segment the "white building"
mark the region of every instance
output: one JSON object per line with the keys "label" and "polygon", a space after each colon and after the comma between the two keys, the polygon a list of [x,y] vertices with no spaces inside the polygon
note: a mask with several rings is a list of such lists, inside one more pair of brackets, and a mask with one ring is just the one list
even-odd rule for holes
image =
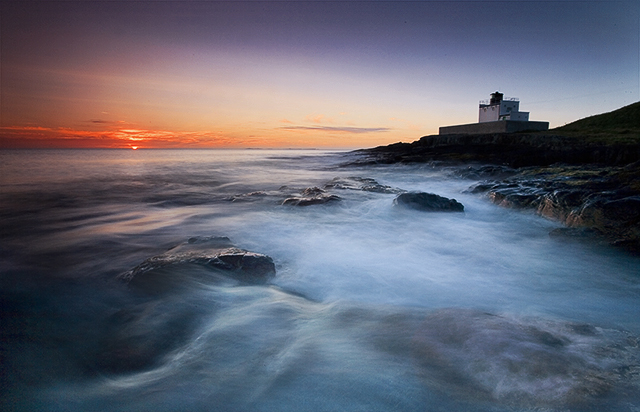
{"label": "white building", "polygon": [[510,98],[504,99],[503,94],[496,91],[497,92],[491,94],[491,99],[488,101],[481,101],[479,107],[479,123],[499,121],[503,120],[522,121],[529,121],[529,112],[519,112],[519,102],[517,98]]}
{"label": "white building", "polygon": [[439,135],[466,134],[511,133],[524,132],[541,131],[548,130],[549,126],[549,122],[534,121],[529,121],[529,112],[519,112],[519,102],[517,98],[504,98],[503,94],[497,91],[491,94],[491,99],[487,101],[481,101],[479,107],[479,123],[445,126],[439,128]]}

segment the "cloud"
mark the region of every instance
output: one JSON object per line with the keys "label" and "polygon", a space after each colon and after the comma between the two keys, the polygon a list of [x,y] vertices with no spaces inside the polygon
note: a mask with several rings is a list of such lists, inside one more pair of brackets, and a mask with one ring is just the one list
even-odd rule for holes
{"label": "cloud", "polygon": [[90,123],[99,124],[110,124],[117,123],[113,121],[101,120],[89,120]]}
{"label": "cloud", "polygon": [[38,131],[40,132],[45,131],[49,131],[53,130],[51,128],[36,126],[2,126],[4,127],[0,127],[0,132],[31,132]]}
{"label": "cloud", "polygon": [[292,130],[303,130],[320,131],[333,132],[352,133],[356,134],[363,133],[370,133],[387,132],[391,130],[390,128],[381,127],[377,128],[346,127],[339,127],[317,126],[284,126],[279,129]]}
{"label": "cloud", "polygon": [[151,147],[220,147],[244,143],[237,139],[228,137],[214,131],[184,131],[180,132],[164,130],[154,130],[127,128],[120,128],[116,130],[91,131],[62,127],[57,128],[8,126],[0,128],[0,139],[15,142],[23,141],[23,145],[28,145],[28,142],[47,141],[51,143],[58,142],[65,142],[65,146],[73,145],[75,140],[84,147],[94,146],[99,147],[121,147],[133,144]]}
{"label": "cloud", "polygon": [[315,114],[311,115],[306,115],[305,120],[309,122],[318,124],[323,123],[334,123],[334,121],[332,118],[328,118],[323,114]]}

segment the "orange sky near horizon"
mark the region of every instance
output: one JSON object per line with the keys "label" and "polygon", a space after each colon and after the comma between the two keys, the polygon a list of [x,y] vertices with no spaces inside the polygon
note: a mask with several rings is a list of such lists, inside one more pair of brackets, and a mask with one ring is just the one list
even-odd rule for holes
{"label": "orange sky near horizon", "polygon": [[[392,2],[175,2],[29,2],[7,1],[1,3],[0,148],[74,147],[119,148],[361,148],[416,140],[422,136],[437,133],[439,126],[477,122],[477,102],[497,90],[521,99],[520,111],[531,111],[530,120],[549,121],[552,128],[591,115],[610,111],[639,100],[640,90],[639,6],[636,2],[586,3],[577,9],[569,2]],[[502,21],[502,30],[489,30],[491,21]]]}
{"label": "orange sky near horizon", "polygon": [[421,127],[395,117],[388,117],[389,113],[400,115],[402,107],[394,108],[390,103],[373,106],[358,100],[360,93],[352,93],[358,98],[346,98],[336,104],[333,90],[324,90],[313,82],[338,85],[345,94],[356,87],[364,89],[385,79],[345,79],[335,73],[324,74],[309,67],[297,67],[265,59],[259,69],[234,69],[250,65],[255,56],[211,56],[207,50],[199,50],[197,59],[180,49],[174,53],[186,67],[175,68],[173,62],[144,62],[140,68],[113,64],[90,65],[83,70],[75,69],[15,66],[9,59],[4,65],[5,79],[2,91],[4,104],[0,137],[0,147],[74,147],[125,148],[135,145],[141,148],[237,148],[250,147],[355,148],[386,144],[404,139],[413,140],[422,132]]}
{"label": "orange sky near horizon", "polygon": [[[176,148],[342,148],[354,148],[363,147],[379,140],[381,145],[388,143],[388,138],[370,137],[366,131],[352,131],[338,128],[334,130],[321,127],[313,128],[287,130],[285,125],[270,136],[259,137],[251,135],[244,135],[241,130],[235,129],[236,135],[212,131],[182,131],[117,128],[99,131],[87,130],[78,130],[62,127],[57,128],[35,127],[0,127],[0,148],[133,148],[163,149]],[[351,134],[364,134],[362,145],[358,145],[358,141],[351,138],[346,146],[344,136]],[[255,129],[246,132],[253,133]],[[375,131],[370,134],[380,133]]]}

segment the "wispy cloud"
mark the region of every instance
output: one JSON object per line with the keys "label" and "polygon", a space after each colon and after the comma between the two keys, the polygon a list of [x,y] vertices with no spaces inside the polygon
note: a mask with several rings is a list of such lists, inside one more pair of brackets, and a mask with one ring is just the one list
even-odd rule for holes
{"label": "wispy cloud", "polygon": [[333,119],[329,118],[328,118],[323,114],[313,114],[305,117],[305,120],[309,122],[318,124],[323,123],[334,123]]}
{"label": "wispy cloud", "polygon": [[88,121],[89,123],[98,124],[117,124],[122,122],[120,121],[114,121],[97,119],[93,119]]}
{"label": "wispy cloud", "polygon": [[318,126],[283,126],[278,129],[291,130],[301,130],[318,131],[333,132],[352,133],[356,134],[365,133],[370,133],[387,132],[391,130],[390,128],[381,127],[377,128],[348,127],[340,127]]}
{"label": "wispy cloud", "polygon": [[57,128],[8,126],[0,128],[0,138],[18,140],[25,142],[31,141],[68,142],[72,141],[83,142],[83,146],[108,147],[126,147],[133,144],[151,147],[219,147],[237,144],[241,142],[218,133],[210,131],[184,131],[180,132],[163,130],[152,130],[129,128],[119,128],[115,130],[92,131],[61,127]]}

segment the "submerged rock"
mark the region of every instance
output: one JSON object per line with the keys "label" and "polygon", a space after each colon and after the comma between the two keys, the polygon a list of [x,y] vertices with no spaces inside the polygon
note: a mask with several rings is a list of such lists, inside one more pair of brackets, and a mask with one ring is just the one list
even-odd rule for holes
{"label": "submerged rock", "polygon": [[405,192],[404,190],[385,185],[382,185],[372,178],[354,177],[348,177],[344,178],[340,177],[336,177],[323,186],[326,189],[356,190],[378,193],[383,193],[396,194]]}
{"label": "submerged rock", "polygon": [[450,199],[435,194],[422,192],[408,192],[398,195],[394,200],[394,205],[400,206],[423,211],[464,212],[464,206],[455,199]]}
{"label": "submerged rock", "polygon": [[92,369],[101,373],[128,373],[155,367],[166,361],[165,357],[186,342],[202,322],[202,316],[211,316],[219,303],[212,300],[212,290],[234,290],[233,286],[263,284],[277,273],[273,261],[269,256],[238,248],[226,237],[193,237],[161,254],[150,258],[120,276],[137,294],[137,299],[111,315],[102,327],[105,332],[102,340],[96,344],[94,358],[85,360]]}
{"label": "submerged rock", "polygon": [[416,373],[427,387],[474,406],[463,410],[477,410],[478,401],[494,404],[495,410],[586,410],[623,410],[611,406],[616,402],[626,402],[625,397],[636,398],[640,384],[638,363],[640,359],[639,337],[625,331],[603,328],[595,325],[531,317],[521,317],[456,307],[439,309],[434,311],[395,311],[387,308],[371,310],[361,307],[355,307],[336,313],[333,324],[345,336],[352,336],[357,341],[370,340],[375,347],[396,357],[409,356]]}
{"label": "submerged rock", "polygon": [[307,206],[327,203],[341,200],[340,196],[329,194],[324,190],[317,187],[307,188],[308,189],[303,190],[300,196],[296,196],[290,197],[286,199],[282,202],[282,205],[299,206]]}
{"label": "submerged rock", "polygon": [[198,312],[193,309],[198,303],[207,304],[196,300],[169,299],[171,300],[153,300],[125,306],[110,316],[103,326],[105,333],[102,341],[97,344],[95,357],[91,363],[92,369],[101,373],[113,374],[128,373],[144,370],[160,365],[167,354],[184,344],[195,330],[200,322]]}
{"label": "submerged rock", "polygon": [[256,282],[263,282],[275,275],[275,266],[272,259],[266,255],[249,251],[235,247],[227,237],[194,237],[162,254],[147,259],[139,265],[119,277],[129,283],[150,272],[182,264],[193,264],[221,271],[226,275],[238,280]]}
{"label": "submerged rock", "polygon": [[640,355],[635,337],[619,331],[601,329],[592,325],[546,321],[538,319],[518,319],[466,309],[452,308],[437,311],[425,318],[413,340],[414,354],[422,365],[425,378],[431,384],[462,397],[485,398],[516,406],[552,406],[591,405],[595,402],[606,402],[608,396],[615,392],[619,395],[629,390],[636,391],[639,383],[636,375],[628,370],[636,367]]}

